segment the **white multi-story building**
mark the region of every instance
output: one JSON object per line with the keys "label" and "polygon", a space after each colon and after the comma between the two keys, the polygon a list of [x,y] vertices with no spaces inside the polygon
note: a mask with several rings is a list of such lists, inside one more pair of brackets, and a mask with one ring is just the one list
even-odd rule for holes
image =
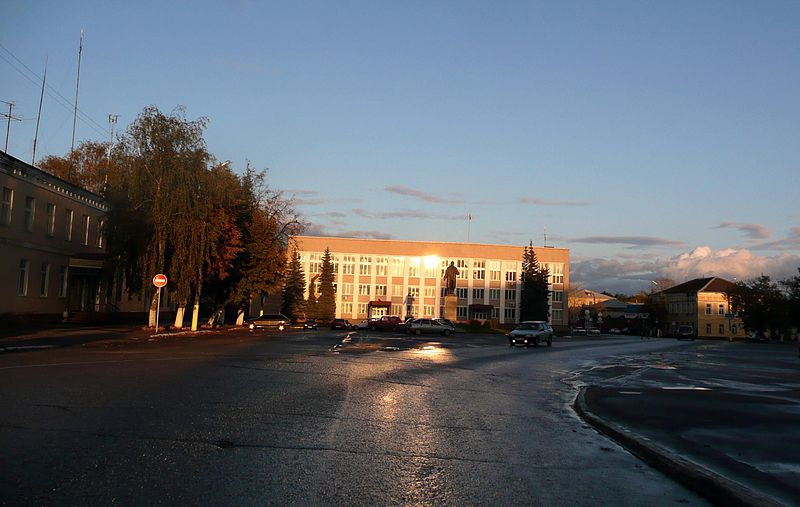
{"label": "white multi-story building", "polygon": [[[444,294],[443,271],[452,262],[459,270],[456,287],[458,320],[497,319],[502,325],[519,322],[520,282],[523,250],[521,246],[416,241],[384,240],[305,236],[298,236],[293,238],[307,282],[320,274],[323,255],[327,247],[333,256],[336,290],[336,317],[355,320],[384,315],[439,317],[443,315]],[[538,261],[549,269],[551,296],[550,306],[551,322],[554,327],[566,326],[567,322],[567,298],[565,290],[569,282],[569,249],[534,246]]]}

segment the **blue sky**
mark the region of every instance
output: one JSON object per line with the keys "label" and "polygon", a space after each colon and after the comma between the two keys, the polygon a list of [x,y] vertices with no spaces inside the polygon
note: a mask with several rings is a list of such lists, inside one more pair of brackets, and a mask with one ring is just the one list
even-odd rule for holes
{"label": "blue sky", "polygon": [[23,121],[12,123],[9,153],[29,162],[45,56],[50,63],[37,157],[65,154],[70,147],[79,32],[85,29],[77,139],[105,140],[109,137],[108,113],[118,114],[122,131],[148,104],[168,112],[185,105],[187,118],[208,117],[206,137],[210,151],[240,170],[247,164],[269,169],[269,184],[293,197],[315,234],[512,244],[547,243],[571,249],[573,281],[593,289],[631,292],[649,287],[652,278],[664,276],[680,281],[707,274],[742,279],[765,272],[781,279],[796,274],[800,261],[800,87],[800,3],[788,1],[556,2],[59,2],[0,0],[0,100],[13,100]]}

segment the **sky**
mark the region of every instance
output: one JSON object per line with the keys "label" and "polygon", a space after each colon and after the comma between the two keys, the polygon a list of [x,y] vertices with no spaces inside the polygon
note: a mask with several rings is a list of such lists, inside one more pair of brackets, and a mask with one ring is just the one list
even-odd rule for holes
{"label": "sky", "polygon": [[110,140],[109,114],[118,115],[117,131],[122,132],[148,104],[169,113],[183,106],[187,119],[208,118],[205,136],[209,151],[239,172],[248,164],[268,171],[269,186],[284,193],[308,221],[308,234],[355,237],[569,247],[573,286],[630,294],[653,288],[652,280],[664,277],[680,282],[704,275],[744,280],[764,273],[781,280],[799,273],[800,245],[800,1],[556,1],[260,2],[256,1],[162,2],[0,0],[0,100],[15,102],[7,153],[31,161],[42,77],[47,59],[47,82],[35,159],[70,151],[80,32],[84,30],[76,140]]}

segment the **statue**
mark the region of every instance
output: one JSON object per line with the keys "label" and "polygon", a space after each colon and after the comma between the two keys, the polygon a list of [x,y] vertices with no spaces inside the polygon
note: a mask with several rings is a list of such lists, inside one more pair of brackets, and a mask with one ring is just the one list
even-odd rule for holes
{"label": "statue", "polygon": [[453,262],[451,261],[450,265],[446,268],[443,279],[445,283],[447,290],[446,295],[453,295],[456,287],[456,281],[459,271],[455,266]]}

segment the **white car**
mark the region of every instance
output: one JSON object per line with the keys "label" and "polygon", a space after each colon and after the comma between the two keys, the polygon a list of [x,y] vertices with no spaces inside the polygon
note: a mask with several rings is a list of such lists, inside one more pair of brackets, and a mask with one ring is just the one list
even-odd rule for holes
{"label": "white car", "polygon": [[542,321],[523,321],[516,328],[507,335],[510,346],[514,346],[519,343],[527,346],[532,345],[537,346],[542,342],[546,342],[548,346],[552,346],[553,334],[553,330],[549,323]]}

